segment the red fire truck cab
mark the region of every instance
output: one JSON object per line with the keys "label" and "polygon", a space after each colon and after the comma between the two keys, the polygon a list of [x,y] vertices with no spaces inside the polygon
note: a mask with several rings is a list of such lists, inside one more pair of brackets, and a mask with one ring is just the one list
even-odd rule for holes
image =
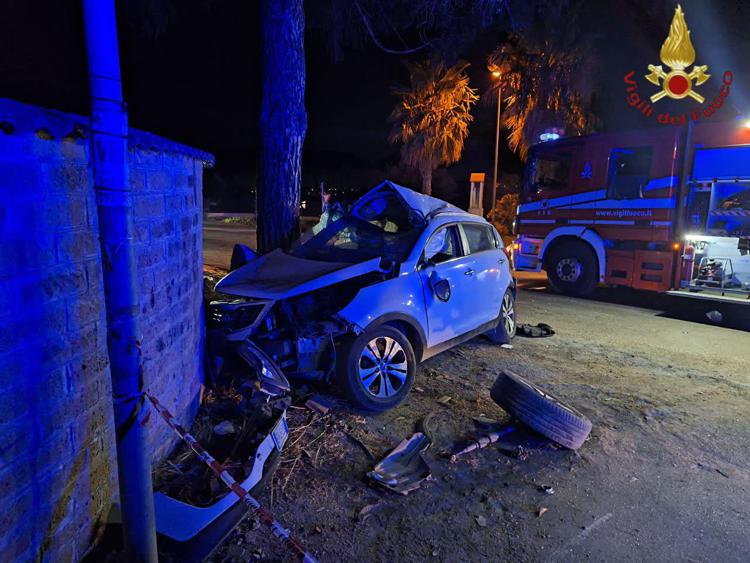
{"label": "red fire truck cab", "polygon": [[518,271],[546,271],[551,286],[558,292],[576,295],[589,294],[599,283],[750,304],[750,128],[740,121],[733,121],[559,139],[533,146],[528,159],[515,225],[514,264]]}

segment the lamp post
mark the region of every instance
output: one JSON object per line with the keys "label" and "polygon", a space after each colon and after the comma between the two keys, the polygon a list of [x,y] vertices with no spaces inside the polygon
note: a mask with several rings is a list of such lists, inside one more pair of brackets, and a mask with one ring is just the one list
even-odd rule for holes
{"label": "lamp post", "polygon": [[[494,219],[496,200],[498,176],[499,144],[500,127],[501,107],[501,102],[502,84],[498,79],[497,93],[498,91],[497,100],[496,135],[495,144],[495,155],[494,162],[493,181],[491,191],[491,204],[489,216],[492,222]],[[501,73],[498,69],[492,72],[492,76],[496,79],[501,78]]]}

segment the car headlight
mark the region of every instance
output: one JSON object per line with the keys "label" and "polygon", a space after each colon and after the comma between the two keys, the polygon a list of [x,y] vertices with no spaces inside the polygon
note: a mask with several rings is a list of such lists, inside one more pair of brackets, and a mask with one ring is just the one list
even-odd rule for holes
{"label": "car headlight", "polygon": [[209,308],[208,321],[212,326],[229,330],[237,330],[249,328],[253,328],[259,324],[271,303],[270,301],[259,301],[234,300],[230,301],[213,301],[209,303]]}

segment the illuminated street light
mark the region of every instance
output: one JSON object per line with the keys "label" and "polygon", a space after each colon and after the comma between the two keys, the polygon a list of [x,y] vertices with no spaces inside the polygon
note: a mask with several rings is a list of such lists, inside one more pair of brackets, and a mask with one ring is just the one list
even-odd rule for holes
{"label": "illuminated street light", "polygon": [[490,221],[494,220],[494,214],[496,203],[498,176],[499,144],[501,108],[501,100],[502,84],[499,80],[502,74],[500,70],[496,69],[491,72],[491,73],[494,78],[498,80],[497,91],[498,92],[497,103],[496,132],[495,154],[493,178],[491,193]]}

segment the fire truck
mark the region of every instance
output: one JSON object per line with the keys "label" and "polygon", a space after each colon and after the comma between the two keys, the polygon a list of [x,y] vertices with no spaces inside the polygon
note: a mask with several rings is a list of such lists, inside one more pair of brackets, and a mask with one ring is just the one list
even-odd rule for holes
{"label": "fire truck", "polygon": [[539,271],[545,269],[552,289],[563,294],[586,295],[601,283],[704,299],[714,299],[750,305],[750,124],[736,121],[667,126],[654,129],[565,138],[536,145],[530,151],[514,228],[513,258],[516,271]]}

